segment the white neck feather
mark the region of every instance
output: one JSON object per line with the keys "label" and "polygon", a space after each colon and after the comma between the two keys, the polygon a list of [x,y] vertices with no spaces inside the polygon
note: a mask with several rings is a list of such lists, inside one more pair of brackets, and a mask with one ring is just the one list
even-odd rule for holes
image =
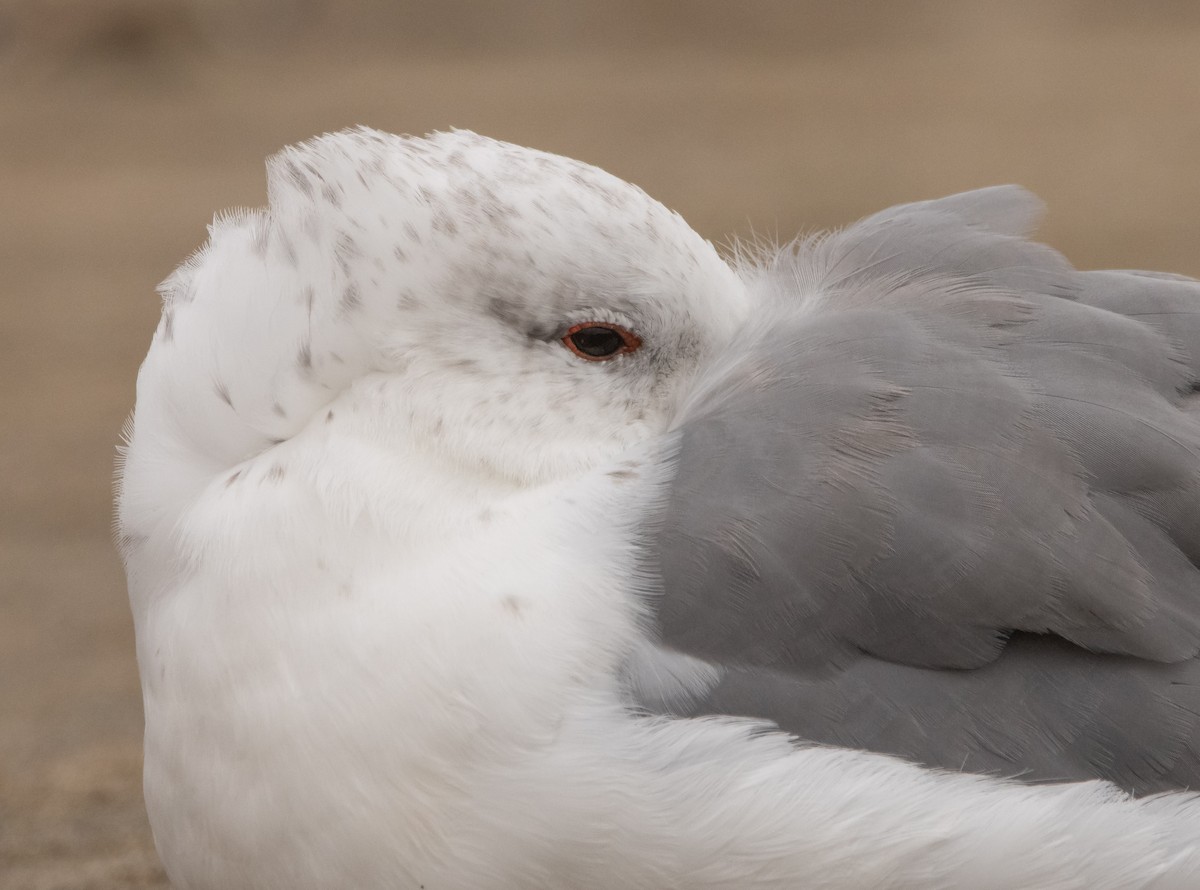
{"label": "white neck feather", "polygon": [[[626,580],[633,575],[637,518],[656,495],[659,463],[634,458],[567,481],[526,489],[489,476],[467,478],[419,442],[375,435],[379,428],[335,400],[328,424],[322,415],[292,440],[215,477],[180,515],[168,537],[145,546],[175,554],[170,567],[134,555],[136,583],[161,594],[143,597],[138,632],[146,707],[146,794],[160,853],[179,887],[548,888],[980,888],[1187,888],[1196,886],[1200,805],[1191,797],[1134,802],[1107,786],[1028,787],[929,771],[889,758],[863,753],[801,748],[739,722],[648,720],[631,714],[618,687],[619,665],[638,640],[639,600]],[[331,463],[322,443],[333,437],[340,460]]]}

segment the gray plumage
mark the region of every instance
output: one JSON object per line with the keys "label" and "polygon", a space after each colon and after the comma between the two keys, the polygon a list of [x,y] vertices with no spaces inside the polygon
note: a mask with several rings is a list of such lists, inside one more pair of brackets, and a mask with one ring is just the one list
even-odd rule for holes
{"label": "gray plumage", "polygon": [[[1017,188],[997,188],[889,210],[830,236],[801,242],[745,273],[767,305],[735,355],[710,373],[681,426],[680,464],[657,538],[663,588],[655,603],[661,648],[630,668],[646,707],[692,715],[710,712],[767,718],[804,739],[894,753],[929,765],[1046,780],[1102,777],[1140,793],[1200,784],[1200,375],[1200,281],[1142,272],[1077,272],[1056,252],[1022,237],[1040,209],[1036,199]],[[688,655],[692,679],[656,686],[652,675],[675,656]]]}

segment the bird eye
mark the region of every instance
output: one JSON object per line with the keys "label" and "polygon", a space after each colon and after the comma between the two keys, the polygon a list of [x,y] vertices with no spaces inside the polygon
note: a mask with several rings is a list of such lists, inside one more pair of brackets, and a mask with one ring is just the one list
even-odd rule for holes
{"label": "bird eye", "polygon": [[604,322],[585,322],[571,327],[562,338],[564,345],[576,355],[588,361],[604,361],[620,355],[636,351],[642,344],[641,338],[620,325]]}

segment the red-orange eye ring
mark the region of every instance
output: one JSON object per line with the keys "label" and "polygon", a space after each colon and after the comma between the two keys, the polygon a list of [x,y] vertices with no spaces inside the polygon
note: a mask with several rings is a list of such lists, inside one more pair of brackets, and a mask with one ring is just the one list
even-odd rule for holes
{"label": "red-orange eye ring", "polygon": [[609,322],[589,321],[574,325],[568,329],[561,339],[564,345],[577,356],[586,360],[596,362],[610,360],[620,355],[636,351],[642,344],[641,338],[621,325]]}

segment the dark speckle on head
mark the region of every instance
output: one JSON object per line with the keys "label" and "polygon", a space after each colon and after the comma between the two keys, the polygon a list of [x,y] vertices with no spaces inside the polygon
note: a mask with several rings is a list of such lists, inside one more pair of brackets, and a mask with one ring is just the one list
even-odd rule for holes
{"label": "dark speckle on head", "polygon": [[174,337],[174,309],[170,307],[166,307],[162,314],[160,329],[160,334],[163,341],[168,343],[173,341]]}
{"label": "dark speckle on head", "polygon": [[305,195],[311,198],[313,194],[312,185],[308,178],[293,159],[289,158],[284,161],[283,168],[286,176],[289,182]]}
{"label": "dark speckle on head", "polygon": [[278,417],[286,419],[288,415],[286,409],[278,401],[272,402],[271,408],[272,412]]}
{"label": "dark speckle on head", "polygon": [[297,252],[295,247],[293,241],[284,234],[280,233],[279,239],[286,262],[293,268],[298,267],[299,261]]}
{"label": "dark speckle on head", "polygon": [[384,157],[382,153],[378,153],[368,159],[366,166],[367,170],[376,175],[384,175],[386,165]]}
{"label": "dark speckle on head", "polygon": [[411,290],[406,288],[401,288],[398,295],[397,302],[397,308],[402,311],[412,311],[420,308],[420,302]]}
{"label": "dark speckle on head", "polygon": [[454,221],[448,214],[443,211],[435,213],[432,221],[432,225],[435,231],[447,236],[455,236],[458,232],[458,228]]}
{"label": "dark speckle on head", "polygon": [[225,482],[225,487],[228,488],[232,486],[242,475],[242,470],[237,470],[228,477]]}
{"label": "dark speckle on head", "polygon": [[231,408],[233,408],[233,401],[230,393],[223,381],[214,381],[214,391],[219,398]]}
{"label": "dark speckle on head", "polygon": [[319,215],[313,212],[307,212],[302,215],[300,225],[300,232],[311,241],[317,242],[321,235],[321,227],[319,223]]}
{"label": "dark speckle on head", "polygon": [[117,540],[117,545],[120,552],[126,554],[145,545],[149,540],[149,536],[142,534],[127,532],[119,532]]}
{"label": "dark speckle on head", "polygon": [[269,469],[266,475],[267,480],[273,482],[282,482],[286,477],[286,470],[280,463],[273,463]]}
{"label": "dark speckle on head", "polygon": [[636,474],[629,470],[625,469],[618,469],[607,472],[609,477],[621,482],[636,478]]}
{"label": "dark speckle on head", "polygon": [[297,354],[297,364],[302,371],[311,371],[313,364],[311,343],[308,339],[302,342]]}
{"label": "dark speckle on head", "polygon": [[324,184],[321,191],[323,199],[335,208],[340,208],[342,202],[340,193],[341,187],[334,188],[327,184]]}
{"label": "dark speckle on head", "polygon": [[493,317],[512,328],[519,328],[523,323],[523,313],[519,312],[512,301],[498,295],[494,295],[487,300],[486,311]]}
{"label": "dark speckle on head", "polygon": [[571,170],[570,177],[571,181],[576,185],[586,191],[596,194],[601,194],[607,191],[603,188],[589,176],[583,173],[583,170]]}
{"label": "dark speckle on head", "polygon": [[512,227],[506,221],[517,214],[510,206],[494,201],[488,201],[482,205],[482,212],[496,231],[502,233],[511,235],[513,231]]}
{"label": "dark speckle on head", "polygon": [[503,610],[514,617],[520,617],[524,607],[523,601],[515,595],[509,594],[501,598],[500,603]]}
{"label": "dark speckle on head", "polygon": [[453,200],[459,205],[459,209],[465,212],[469,212],[479,204],[480,198],[477,192],[469,188],[460,188],[453,193]]}
{"label": "dark speckle on head", "polygon": [[340,311],[344,314],[352,312],[360,308],[362,304],[362,300],[357,286],[353,284],[348,284],[343,291],[340,301],[339,306]]}
{"label": "dark speckle on head", "polygon": [[349,233],[341,232],[338,236],[334,248],[334,255],[344,276],[351,277],[353,271],[351,267],[352,261],[362,256],[361,250],[356,240]]}
{"label": "dark speckle on head", "polygon": [[327,411],[324,422],[327,424],[332,422],[334,418],[334,411],[331,409]]}

